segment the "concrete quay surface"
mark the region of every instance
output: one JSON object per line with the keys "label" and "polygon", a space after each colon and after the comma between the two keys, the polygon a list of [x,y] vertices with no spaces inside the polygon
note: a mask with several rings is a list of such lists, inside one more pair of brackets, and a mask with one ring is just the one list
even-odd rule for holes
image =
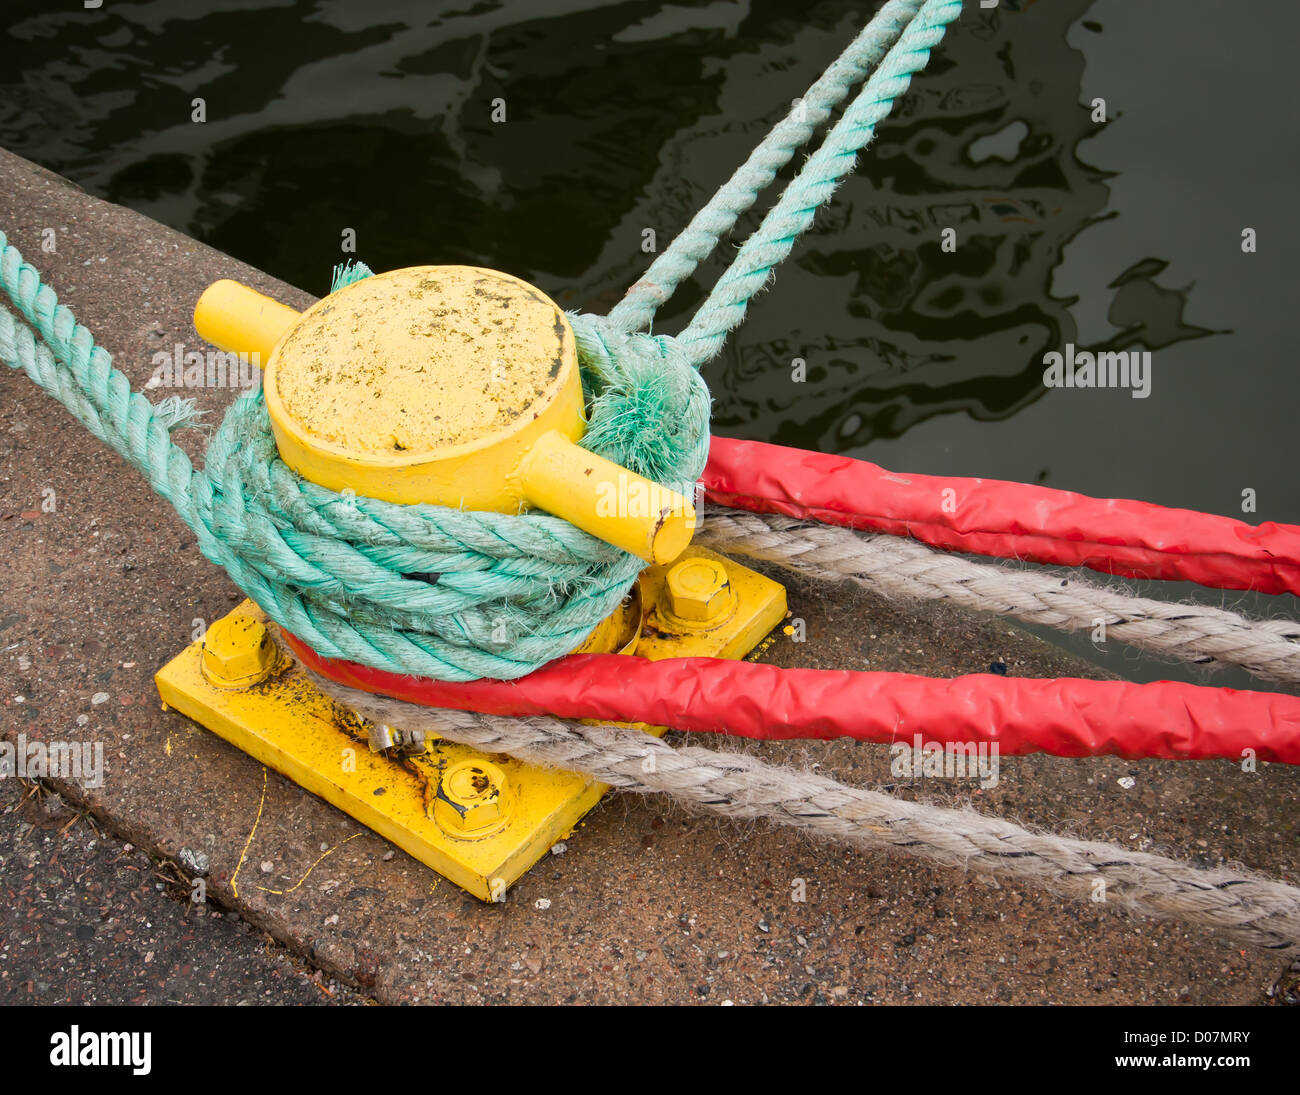
{"label": "concrete quay surface", "polygon": [[[0,369],[0,727],[4,739],[101,741],[107,767],[102,787],[45,781],[99,827],[101,844],[130,845],[185,883],[201,875],[210,908],[258,930],[169,937],[167,954],[194,948],[159,989],[142,977],[138,1000],[186,999],[185,978],[203,978],[206,999],[274,999],[238,959],[264,953],[267,934],[307,965],[284,969],[380,1002],[679,1003],[1263,1003],[1296,995],[1286,960],[1177,923],[1151,921],[912,860],[816,844],[785,830],[691,817],[660,798],[611,794],[556,853],[545,858],[494,907],[478,902],[341,813],[159,703],[152,674],[190,641],[195,620],[216,620],[243,597],[198,551],[192,535],[137,475],[20,374]],[[1212,863],[1240,862],[1293,883],[1300,881],[1296,800],[1300,773],[1274,764],[1248,776],[1231,764],[1003,757],[996,788],[943,780],[896,784],[884,748],[841,743],[744,746],[855,782],[891,785],[897,794],[1004,815],[1022,823]],[[203,347],[190,322],[194,301],[213,279],[232,276],[299,308],[311,297],[131,211],[101,202],[35,165],[0,151],[0,225],[140,388],[159,349]],[[806,643],[777,636],[762,656],[777,664],[915,671],[940,676],[1001,670],[1020,676],[1101,675],[1099,670],[1001,619],[795,581],[788,586],[792,613],[806,621]],[[15,986],[58,983],[58,997],[91,994],[112,968],[87,947],[112,948],[111,902],[45,921],[45,942],[60,956],[52,975],[21,941],[65,858],[49,841],[87,841],[86,824],[42,829],[42,852],[13,851],[0,888],[12,905],[0,919],[0,999]],[[186,390],[216,423],[234,390]],[[201,429],[176,435],[198,461],[206,438]],[[36,827],[29,810],[7,809],[0,825]],[[193,919],[184,900],[171,900],[152,915]],[[287,999],[332,1001],[329,993],[289,986]],[[58,243],[52,255],[39,246],[48,227]]]}

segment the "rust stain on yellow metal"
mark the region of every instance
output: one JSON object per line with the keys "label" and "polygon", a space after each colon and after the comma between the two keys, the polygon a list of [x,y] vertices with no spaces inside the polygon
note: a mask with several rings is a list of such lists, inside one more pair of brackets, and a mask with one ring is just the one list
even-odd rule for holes
{"label": "rust stain on yellow metal", "polygon": [[[514,789],[501,768],[485,759],[461,761],[440,772],[432,797],[432,814],[442,830],[450,836],[465,839],[476,839],[491,835],[509,824],[514,810]],[[426,801],[426,813],[430,809]]]}
{"label": "rust stain on yellow metal", "polygon": [[[371,752],[363,742],[365,730],[340,714],[333,702],[314,688],[298,668],[279,661],[268,678],[244,688],[216,687],[203,675],[203,644],[195,643],[158,672],[156,679],[162,700],[356,819],[485,902],[503,900],[507,888],[579,822],[609,788],[583,776],[530,767],[505,756],[490,756],[442,739],[430,740],[424,753],[402,758]],[[690,549],[687,558],[707,559],[723,567],[737,607],[727,618],[690,624],[671,615],[666,566],[645,570],[638,584],[639,607],[597,630],[588,649],[632,651],[650,658],[702,656],[740,659],[785,618],[785,588],[763,576],[702,549]],[[265,615],[247,600],[226,617],[265,624]],[[664,728],[643,727],[659,737]]]}

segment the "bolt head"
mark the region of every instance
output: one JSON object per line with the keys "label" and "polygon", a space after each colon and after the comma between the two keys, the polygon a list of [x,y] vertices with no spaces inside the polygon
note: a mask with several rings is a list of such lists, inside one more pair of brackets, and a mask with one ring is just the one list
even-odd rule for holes
{"label": "bolt head", "polygon": [[514,799],[505,774],[497,765],[481,760],[467,760],[450,765],[442,774],[433,806],[434,818],[444,831],[454,836],[477,837],[491,835],[508,822]]}
{"label": "bolt head", "polygon": [[235,614],[222,619],[207,630],[202,643],[201,670],[208,682],[220,688],[245,688],[261,682],[270,675],[277,661],[275,648],[262,622],[249,615]]}
{"label": "bolt head", "polygon": [[730,582],[724,566],[716,560],[700,557],[692,557],[681,561],[670,568],[666,577],[667,608],[672,615],[683,621],[699,624],[721,623],[734,608]]}

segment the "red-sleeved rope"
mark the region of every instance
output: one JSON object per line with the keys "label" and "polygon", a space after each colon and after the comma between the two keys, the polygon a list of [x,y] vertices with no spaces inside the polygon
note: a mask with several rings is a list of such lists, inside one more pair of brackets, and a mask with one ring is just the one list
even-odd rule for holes
{"label": "red-sleeved rope", "polygon": [[[1261,760],[1300,764],[1300,698],[1163,681],[1149,684],[1068,679],[1042,680],[979,675],[939,680],[907,674],[797,669],[705,658],[651,660],[615,655],[577,655],[557,660],[518,680],[451,683],[400,675],[320,656],[292,635],[285,635],[295,654],[311,669],[349,686],[429,706],[503,715],[552,714],[560,717],[663,724],[682,730],[771,739],[845,737],[875,743],[913,742],[915,734],[940,745],[994,743],[1007,755],[1042,751],[1067,757],[1112,753],[1130,757],[1241,759],[1249,749]],[[733,507],[811,519],[817,522],[910,536],[952,550],[1070,565],[1130,576],[1188,580],[1214,587],[1300,593],[1300,528],[1270,523],[1254,527],[1232,519],[1131,501],[1095,499],[1059,490],[991,480],[896,474],[862,461],[761,443],[714,438],[703,482],[708,498]]]}
{"label": "red-sleeved rope", "polygon": [[1269,522],[1255,526],[1234,519],[1129,500],[1092,498],[1069,492],[1005,481],[893,473],[867,462],[764,443],[714,437],[702,482],[709,500],[735,508],[811,519],[822,523],[913,537],[939,548],[990,556],[1082,567],[1123,576],[1192,581],[1209,587],[1300,594],[1300,527]]}
{"label": "red-sleeved rope", "polygon": [[1276,694],[1203,687],[1167,681],[1148,684],[1068,679],[1007,678],[991,674],[935,679],[910,674],[800,669],[708,658],[649,660],[633,656],[590,654],[561,658],[517,680],[452,683],[394,674],[349,662],[325,659],[287,632],[288,645],[307,667],[347,686],[424,705],[500,715],[552,714],[559,717],[659,724],[682,730],[769,739],[849,737],[864,742],[913,744],[914,735],[941,744],[997,743],[1001,755],[1043,752],[1072,757],[1112,753],[1128,757],[1241,759],[1248,749],[1260,760],[1300,764],[1300,698]]}

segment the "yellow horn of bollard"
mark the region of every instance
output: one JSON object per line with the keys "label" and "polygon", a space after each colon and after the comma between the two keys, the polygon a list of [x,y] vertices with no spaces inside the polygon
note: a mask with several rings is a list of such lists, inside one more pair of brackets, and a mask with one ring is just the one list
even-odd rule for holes
{"label": "yellow horn of bollard", "polygon": [[225,279],[213,283],[202,295],[194,312],[195,327],[202,338],[221,349],[240,353],[257,354],[259,367],[267,363],[277,342],[302,317],[299,312],[236,281]]}
{"label": "yellow horn of bollard", "polygon": [[670,563],[688,546],[695,526],[695,512],[688,499],[578,446],[586,425],[574,334],[563,312],[546,295],[519,279],[488,269],[458,266],[403,268],[363,279],[324,298],[301,314],[237,282],[222,280],[208,287],[195,308],[195,325],[201,336],[222,349],[262,355],[265,397],[280,455],[299,474],[325,487],[400,503],[424,503],[508,513],[538,507],[654,564]]}

